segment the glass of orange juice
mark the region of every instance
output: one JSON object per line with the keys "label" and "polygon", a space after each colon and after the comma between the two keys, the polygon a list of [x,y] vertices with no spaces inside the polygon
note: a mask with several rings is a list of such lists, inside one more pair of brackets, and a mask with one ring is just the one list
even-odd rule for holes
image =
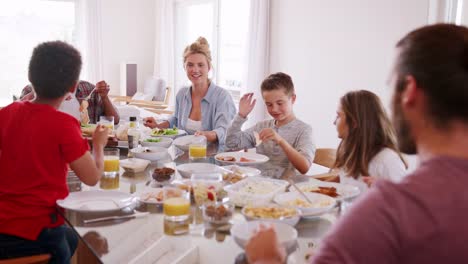
{"label": "glass of orange juice", "polygon": [[193,140],[192,141],[189,145],[189,158],[191,159],[195,159],[206,158],[207,148],[207,140],[205,136],[194,136]]}
{"label": "glass of orange juice", "polygon": [[190,215],[190,193],[177,188],[171,187],[163,187],[163,198],[164,196],[163,205],[163,211],[165,218],[165,220],[170,221],[184,221],[188,219]]}
{"label": "glass of orange juice", "polygon": [[104,151],[104,176],[112,176],[118,174],[120,169],[119,164],[120,166],[119,160],[120,156],[120,152],[118,148],[105,148]]}

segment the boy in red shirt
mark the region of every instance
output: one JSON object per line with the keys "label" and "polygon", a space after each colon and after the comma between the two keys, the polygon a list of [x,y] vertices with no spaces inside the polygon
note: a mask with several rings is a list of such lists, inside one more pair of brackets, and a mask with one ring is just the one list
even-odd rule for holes
{"label": "boy in red shirt", "polygon": [[107,128],[99,126],[93,136],[94,160],[89,151],[87,141],[81,137],[80,125],[75,118],[57,110],[67,95],[75,92],[82,64],[80,53],[73,47],[60,41],[42,43],[34,49],[29,66],[29,79],[33,86],[36,97],[32,102],[15,102],[0,110],[0,259],[47,253],[52,255],[51,263],[68,263],[77,246],[77,237],[70,227],[65,226],[63,218],[57,214],[56,200],[65,198],[68,194],[66,179],[69,166],[86,185],[95,185],[99,180],[103,170],[103,148],[107,141]]}

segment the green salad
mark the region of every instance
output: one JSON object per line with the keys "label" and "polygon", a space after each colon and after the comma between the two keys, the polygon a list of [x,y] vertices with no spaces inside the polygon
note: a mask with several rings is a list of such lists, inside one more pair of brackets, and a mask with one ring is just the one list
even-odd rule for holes
{"label": "green salad", "polygon": [[155,136],[168,135],[178,135],[178,128],[176,127],[173,128],[159,129],[152,130],[151,135]]}
{"label": "green salad", "polygon": [[149,138],[144,140],[146,142],[156,143],[161,141],[161,138]]}

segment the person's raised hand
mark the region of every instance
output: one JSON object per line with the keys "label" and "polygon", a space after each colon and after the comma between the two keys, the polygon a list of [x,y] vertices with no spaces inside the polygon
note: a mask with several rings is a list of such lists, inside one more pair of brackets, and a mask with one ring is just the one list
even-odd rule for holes
{"label": "person's raised hand", "polygon": [[242,118],[246,118],[251,112],[253,109],[256,103],[256,99],[253,98],[254,93],[247,93],[242,96],[239,103],[239,114]]}

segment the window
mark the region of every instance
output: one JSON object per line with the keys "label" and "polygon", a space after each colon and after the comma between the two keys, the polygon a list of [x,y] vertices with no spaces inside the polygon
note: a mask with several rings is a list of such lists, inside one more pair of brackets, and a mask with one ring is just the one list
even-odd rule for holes
{"label": "window", "polygon": [[204,36],[209,41],[213,61],[212,78],[216,83],[230,92],[235,102],[238,102],[242,89],[242,84],[246,45],[248,30],[248,20],[250,3],[249,0],[182,0],[177,2],[174,9],[176,22],[175,27],[175,85],[177,89],[184,85],[189,84],[183,68],[183,63],[182,54],[185,47],[194,41],[200,36]]}
{"label": "window", "polygon": [[25,85],[29,83],[27,74],[29,61],[33,48],[41,42],[53,40],[62,40],[72,44],[75,44],[75,2],[63,0],[15,0],[1,6],[0,13],[0,35],[7,36],[7,41],[0,42],[0,60],[2,63],[0,65],[0,106],[8,104],[12,101],[12,95],[18,96]]}

